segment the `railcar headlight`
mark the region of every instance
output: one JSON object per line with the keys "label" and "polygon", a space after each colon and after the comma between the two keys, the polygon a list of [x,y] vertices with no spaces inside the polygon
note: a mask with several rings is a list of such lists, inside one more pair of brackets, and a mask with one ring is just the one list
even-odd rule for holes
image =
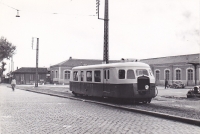
{"label": "railcar headlight", "polygon": [[148,90],[149,88],[149,86],[147,85],[145,85],[145,89]]}

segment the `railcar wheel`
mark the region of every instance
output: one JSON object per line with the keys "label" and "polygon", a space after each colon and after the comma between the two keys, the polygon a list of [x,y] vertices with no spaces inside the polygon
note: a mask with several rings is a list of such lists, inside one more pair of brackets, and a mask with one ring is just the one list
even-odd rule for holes
{"label": "railcar wheel", "polygon": [[149,104],[151,101],[151,99],[149,99],[148,102]]}
{"label": "railcar wheel", "polygon": [[76,96],[79,95],[73,91],[72,94]]}
{"label": "railcar wheel", "polygon": [[141,103],[146,104],[147,104],[147,101],[145,100]]}
{"label": "railcar wheel", "polygon": [[133,104],[139,104],[139,101],[134,99],[132,99],[129,101]]}

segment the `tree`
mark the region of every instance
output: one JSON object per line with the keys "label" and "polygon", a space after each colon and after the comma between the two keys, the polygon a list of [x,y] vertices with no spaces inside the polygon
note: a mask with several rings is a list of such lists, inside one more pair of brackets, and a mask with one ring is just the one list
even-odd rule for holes
{"label": "tree", "polygon": [[8,42],[6,38],[2,37],[1,36],[0,43],[0,62],[4,60],[2,59],[9,59],[15,54],[16,46],[12,45],[12,43]]}
{"label": "tree", "polygon": [[6,69],[5,68],[6,63],[4,62],[0,63],[2,64],[0,68],[0,77],[2,77],[3,73]]}
{"label": "tree", "polygon": [[6,69],[5,68],[6,63],[2,61],[5,59],[9,59],[15,54],[16,46],[12,45],[12,43],[8,42],[6,38],[2,37],[1,36],[0,43],[0,60],[1,64],[0,69],[0,78],[2,77],[3,73]]}

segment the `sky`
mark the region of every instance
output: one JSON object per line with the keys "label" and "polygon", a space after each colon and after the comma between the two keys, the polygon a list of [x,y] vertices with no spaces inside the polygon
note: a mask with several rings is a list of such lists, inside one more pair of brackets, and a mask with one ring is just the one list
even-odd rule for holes
{"label": "sky", "polygon": [[[39,67],[49,67],[66,60],[70,57],[78,59],[103,59],[103,47],[104,25],[104,21],[97,18],[96,13],[96,0],[18,0],[0,0],[0,37],[5,37],[10,42],[17,47],[16,53],[13,57],[14,65],[14,69],[24,67],[36,67],[36,38],[39,38]],[[200,53],[200,0],[109,0],[109,60],[119,60],[122,58],[129,58],[144,59],[180,55]],[[104,0],[100,0],[100,17],[104,18]],[[7,63],[7,71],[11,70],[10,60],[5,60]],[[32,37],[34,37],[34,46],[32,50]],[[17,14],[18,9],[20,17],[15,17]]]}

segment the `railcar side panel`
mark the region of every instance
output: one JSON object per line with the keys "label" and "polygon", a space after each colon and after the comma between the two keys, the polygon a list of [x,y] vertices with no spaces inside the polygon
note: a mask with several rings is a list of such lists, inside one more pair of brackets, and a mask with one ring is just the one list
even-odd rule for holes
{"label": "railcar side panel", "polygon": [[93,88],[93,95],[92,93],[93,96],[102,97],[103,95],[103,84],[101,83],[94,83]]}
{"label": "railcar side panel", "polygon": [[[144,100],[151,100],[151,98],[155,97],[155,79],[148,65],[141,63],[116,63],[118,64],[99,65],[76,67],[73,70],[76,77],[70,81],[70,90],[74,92],[74,93],[91,96],[100,97],[107,97],[120,98]],[[91,75],[88,75],[87,72],[92,72]],[[89,76],[91,79],[88,81]],[[78,72],[77,74],[75,73]]]}

